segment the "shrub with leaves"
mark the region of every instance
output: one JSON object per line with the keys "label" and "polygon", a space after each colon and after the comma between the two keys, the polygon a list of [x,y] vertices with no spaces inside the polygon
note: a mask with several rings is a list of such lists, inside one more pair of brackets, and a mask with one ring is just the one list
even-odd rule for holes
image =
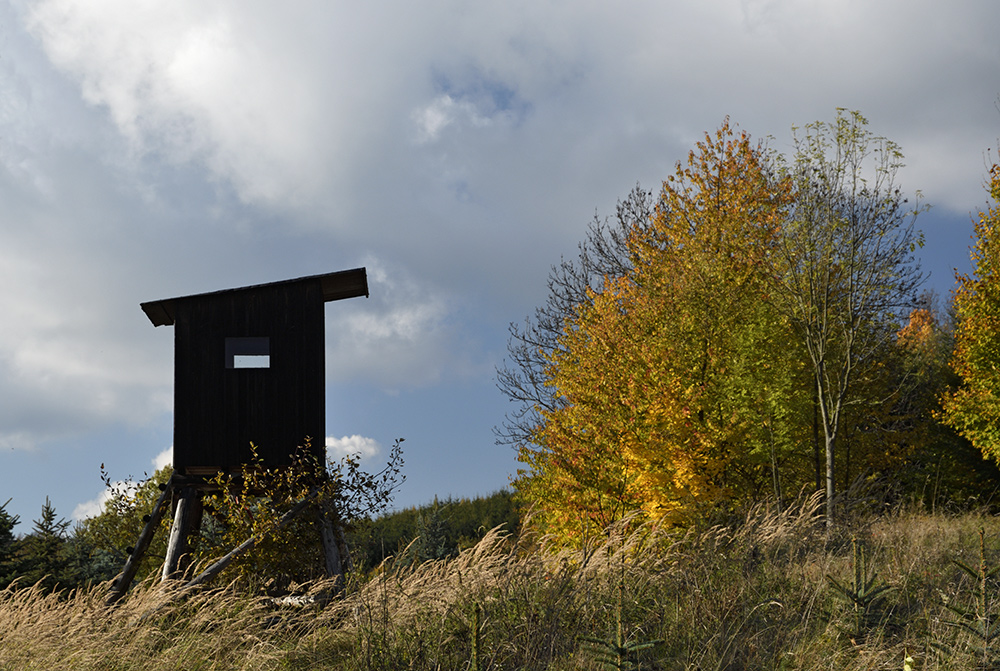
{"label": "shrub with leaves", "polygon": [[[191,560],[197,565],[212,561],[252,537],[257,537],[257,546],[226,570],[228,579],[239,579],[245,584],[256,584],[259,578],[275,579],[276,587],[322,576],[323,562],[318,510],[322,509],[337,517],[332,521],[346,529],[357,518],[382,511],[391,500],[393,491],[403,479],[401,438],[393,445],[384,469],[370,474],[360,467],[360,455],[349,455],[337,462],[322,464],[308,457],[308,442],[289,468],[267,469],[256,456],[239,474],[220,474],[212,480],[216,490],[205,497],[200,533],[191,537]],[[96,580],[111,579],[122,568],[172,471],[168,466],[144,480],[113,481],[102,465],[102,479],[110,493],[100,514],[81,523],[73,539],[87,552],[86,577]],[[157,571],[164,558],[171,519],[169,513],[163,517],[137,575],[142,579]],[[310,509],[276,533],[271,533],[274,523],[313,488],[320,489]]]}
{"label": "shrub with leaves", "polygon": [[[231,577],[252,586],[263,578],[273,581],[272,585],[285,590],[291,583],[317,579],[323,576],[324,566],[320,527],[324,515],[340,531],[353,520],[363,515],[380,512],[391,501],[392,493],[404,477],[401,473],[402,463],[401,438],[395,442],[385,467],[374,475],[361,470],[358,455],[349,455],[337,463],[321,464],[310,456],[309,438],[296,454],[290,466],[266,469],[251,444],[252,459],[239,474],[220,474],[210,481],[217,489],[206,498],[204,504],[209,521],[210,533],[204,533],[195,549],[196,558],[207,559],[218,556],[252,537],[257,539],[254,550],[238,558],[228,570]],[[281,529],[275,529],[279,518],[315,490],[317,494],[309,508]]]}
{"label": "shrub with leaves", "polygon": [[[74,538],[85,550],[87,563],[85,570],[89,577],[97,581],[111,579],[122,569],[149,515],[173,471],[170,465],[158,470],[146,479],[137,481],[130,477],[120,481],[113,481],[102,463],[101,476],[106,488],[107,496],[100,514],[82,521],[76,528]],[[166,550],[166,539],[170,524],[170,515],[164,515],[157,533],[140,566],[137,575],[145,577],[158,569]]]}

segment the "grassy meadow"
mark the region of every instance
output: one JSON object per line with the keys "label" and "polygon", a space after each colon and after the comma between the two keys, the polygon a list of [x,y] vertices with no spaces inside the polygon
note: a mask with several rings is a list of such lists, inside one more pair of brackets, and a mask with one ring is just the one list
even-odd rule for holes
{"label": "grassy meadow", "polygon": [[[391,559],[363,575],[353,575],[340,595],[324,605],[289,606],[220,585],[182,600],[172,599],[171,590],[152,581],[140,585],[115,607],[104,606],[107,585],[62,594],[21,587],[0,592],[0,670],[198,670],[595,669],[618,668],[705,670],[772,669],[900,670],[1000,668],[993,628],[1000,615],[1000,586],[992,573],[1000,564],[1000,520],[982,513],[932,513],[916,510],[861,514],[828,533],[819,514],[819,499],[811,497],[781,513],[761,506],[721,525],[683,531],[623,524],[578,550],[556,550],[527,530],[514,537],[497,528],[454,558],[395,567]],[[322,594],[328,585],[303,586],[304,590]]]}

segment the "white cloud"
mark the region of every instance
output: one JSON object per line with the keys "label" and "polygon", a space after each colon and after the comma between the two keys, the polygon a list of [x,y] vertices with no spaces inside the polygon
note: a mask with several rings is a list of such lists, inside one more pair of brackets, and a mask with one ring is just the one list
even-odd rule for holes
{"label": "white cloud", "polygon": [[451,96],[445,95],[440,97],[425,107],[414,111],[412,117],[418,128],[418,142],[430,142],[436,139],[442,130],[454,121],[454,110],[455,104]]}
{"label": "white cloud", "polygon": [[355,434],[350,436],[344,436],[340,438],[326,436],[326,447],[328,458],[335,461],[349,455],[360,454],[361,459],[369,459],[378,455],[382,449],[379,443],[374,439]]}
{"label": "white cloud", "polygon": [[103,511],[105,503],[111,498],[109,490],[104,490],[91,500],[77,504],[71,513],[71,517],[74,521],[79,522],[98,515]]}
{"label": "white cloud", "polygon": [[[126,491],[130,489],[134,490],[136,486],[135,481],[114,481],[111,488],[106,488],[93,498],[87,501],[78,504],[74,507],[71,516],[74,521],[79,521],[99,515],[103,511],[105,503],[112,497],[111,491]],[[158,453],[150,462],[153,466],[154,472],[172,463],[173,447],[171,446]]]}
{"label": "white cloud", "polygon": [[0,433],[0,450],[34,450],[37,445],[37,436],[28,431],[6,431]]}
{"label": "white cloud", "polygon": [[459,334],[452,322],[454,308],[440,290],[413,277],[401,270],[390,272],[380,260],[370,257],[365,260],[371,297],[337,304],[329,309],[327,368],[330,379],[363,379],[390,389],[421,386],[435,381],[448,374],[461,373],[468,351],[457,341]]}
{"label": "white cloud", "polygon": [[76,505],[72,512],[71,516],[74,521],[81,521],[85,519],[99,515],[104,510],[104,506],[112,497],[114,492],[122,492],[130,495],[135,492],[139,483],[132,481],[115,481],[110,488],[105,488],[97,495],[92,499]]}
{"label": "white cloud", "polygon": [[361,41],[362,25],[378,18],[371,13],[317,2],[279,8],[268,3],[238,2],[201,3],[190,0],[162,5],[115,0],[83,4],[72,0],[44,0],[32,3],[28,23],[54,63],[80,80],[86,100],[105,107],[138,152],[165,152],[176,160],[201,159],[220,177],[232,181],[246,201],[291,203],[321,195],[332,174],[343,174],[367,133],[361,123],[377,119],[373,105],[385,104],[384,91],[405,90],[405,74],[381,71],[387,57],[369,51],[377,46],[368,38]]}
{"label": "white cloud", "polygon": [[169,465],[172,465],[173,453],[173,445],[158,454],[152,459],[152,464],[155,472]]}
{"label": "white cloud", "polygon": [[[476,104],[467,100],[457,100],[447,93],[439,96],[425,106],[414,111],[411,116],[417,127],[417,139],[420,144],[436,141],[446,127],[457,124],[475,128],[484,128],[493,124],[493,118],[486,114],[481,113]],[[500,113],[500,119],[511,117],[505,110]]]}

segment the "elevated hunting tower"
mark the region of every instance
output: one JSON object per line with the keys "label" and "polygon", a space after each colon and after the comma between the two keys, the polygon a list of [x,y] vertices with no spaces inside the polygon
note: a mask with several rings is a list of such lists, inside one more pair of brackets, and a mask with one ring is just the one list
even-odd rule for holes
{"label": "elevated hunting tower", "polygon": [[258,456],[266,467],[289,465],[293,451],[311,436],[314,455],[322,461],[325,449],[325,363],[324,308],[325,302],[368,295],[366,269],[362,268],[260,285],[142,303],[141,307],[154,326],[173,325],[175,330],[174,437],[174,471],[181,475],[208,475],[233,471],[249,461],[251,440],[258,448]]}
{"label": "elevated hunting tower", "polygon": [[[141,308],[154,326],[174,326],[175,351],[173,472],[111,592],[109,602],[117,601],[127,590],[167,505],[173,504],[173,522],[162,577],[175,577],[187,550],[187,536],[200,527],[202,493],[211,488],[210,479],[219,473],[236,473],[252,459],[251,442],[257,447],[256,457],[268,469],[288,467],[307,437],[311,439],[310,450],[319,463],[325,463],[325,302],[369,295],[365,267],[284,281],[141,303]],[[342,533],[327,516],[320,515],[328,576],[342,573],[337,536]],[[305,500],[295,510],[304,510]]]}

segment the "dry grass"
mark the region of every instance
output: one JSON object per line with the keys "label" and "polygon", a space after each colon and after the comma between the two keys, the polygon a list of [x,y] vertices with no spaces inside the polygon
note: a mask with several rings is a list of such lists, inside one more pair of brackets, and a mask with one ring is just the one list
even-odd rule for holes
{"label": "dry grass", "polygon": [[[995,566],[1000,556],[1000,521],[981,515],[942,516],[911,512],[875,518],[827,535],[817,515],[818,498],[808,498],[784,512],[758,506],[739,525],[681,532],[649,525],[613,527],[601,542],[579,551],[558,550],[530,533],[512,539],[497,529],[453,560],[399,568],[386,564],[366,577],[355,576],[341,596],[324,607],[285,608],[227,587],[203,592],[182,600],[154,582],[138,586],[115,608],[104,607],[105,588],[51,596],[31,587],[0,592],[0,670],[265,669],[471,669],[474,607],[481,608],[479,669],[597,669],[580,636],[613,639],[618,613],[629,641],[664,641],[639,659],[644,669],[834,669],[841,670],[902,669],[905,655],[913,655],[917,669],[975,669],[980,658],[956,627],[948,626],[942,599],[971,604],[977,585],[951,562],[954,557],[978,566],[978,529],[987,528],[989,561]],[[849,580],[852,535],[864,544],[879,579],[894,588],[860,635],[852,630],[849,606],[833,599],[825,576]]]}

